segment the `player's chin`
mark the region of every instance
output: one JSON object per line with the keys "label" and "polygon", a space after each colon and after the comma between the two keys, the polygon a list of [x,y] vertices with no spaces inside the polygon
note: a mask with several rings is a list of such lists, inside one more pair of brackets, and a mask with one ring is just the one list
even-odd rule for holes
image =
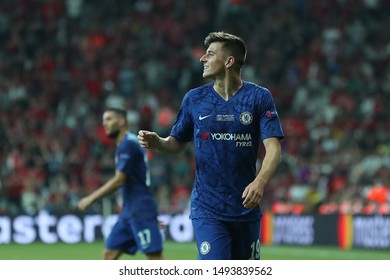
{"label": "player's chin", "polygon": [[210,78],[211,75],[207,72],[205,70],[202,75],[204,79],[205,78]]}

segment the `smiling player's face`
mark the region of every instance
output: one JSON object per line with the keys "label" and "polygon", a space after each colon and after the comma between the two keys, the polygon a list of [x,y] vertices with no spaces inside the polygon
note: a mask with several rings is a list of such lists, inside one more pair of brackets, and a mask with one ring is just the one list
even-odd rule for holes
{"label": "smiling player's face", "polygon": [[206,52],[200,59],[200,61],[203,65],[203,77],[205,78],[209,78],[214,79],[217,77],[225,74],[225,65],[226,57],[223,51],[222,47],[222,43],[218,42],[215,42],[210,44]]}
{"label": "smiling player's face", "polygon": [[117,113],[110,111],[108,111],[103,114],[103,126],[105,130],[107,136],[111,138],[116,138],[118,135],[120,131],[120,120],[116,114]]}

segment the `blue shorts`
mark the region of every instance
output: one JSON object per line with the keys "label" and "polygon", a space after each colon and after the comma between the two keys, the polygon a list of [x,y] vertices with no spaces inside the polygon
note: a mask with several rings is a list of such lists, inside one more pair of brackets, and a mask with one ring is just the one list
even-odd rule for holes
{"label": "blue shorts", "polygon": [[161,252],[163,248],[162,243],[163,241],[161,232],[159,228],[157,219],[152,219],[139,221],[131,219],[119,219],[117,223],[114,226],[106,242],[106,249],[116,250],[133,255],[139,250],[144,254]]}
{"label": "blue shorts", "polygon": [[203,260],[260,260],[260,220],[255,222],[230,222],[212,219],[192,219],[196,242],[198,250],[198,259]]}

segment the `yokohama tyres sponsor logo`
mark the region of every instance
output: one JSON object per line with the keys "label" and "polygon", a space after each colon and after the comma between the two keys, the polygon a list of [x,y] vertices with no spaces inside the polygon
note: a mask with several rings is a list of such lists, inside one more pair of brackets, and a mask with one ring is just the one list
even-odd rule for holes
{"label": "yokohama tyres sponsor logo", "polygon": [[251,141],[252,139],[251,134],[249,133],[245,134],[227,133],[211,133],[212,140],[221,141]]}

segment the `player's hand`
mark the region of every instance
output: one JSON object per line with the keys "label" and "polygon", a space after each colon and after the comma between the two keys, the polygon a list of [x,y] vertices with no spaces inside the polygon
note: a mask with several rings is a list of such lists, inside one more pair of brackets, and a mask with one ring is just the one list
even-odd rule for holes
{"label": "player's hand", "polygon": [[158,220],[158,225],[160,230],[165,230],[167,226],[165,223],[160,220]]}
{"label": "player's hand", "polygon": [[246,208],[258,208],[264,192],[264,185],[257,182],[252,182],[247,186],[243,192],[242,197],[244,199],[242,205]]}
{"label": "player's hand", "polygon": [[88,196],[83,198],[78,202],[78,205],[77,205],[80,210],[83,211],[93,202],[91,200]]}
{"label": "player's hand", "polygon": [[138,139],[138,141],[141,147],[150,149],[154,149],[158,148],[160,138],[157,133],[144,130],[140,130],[137,137]]}

